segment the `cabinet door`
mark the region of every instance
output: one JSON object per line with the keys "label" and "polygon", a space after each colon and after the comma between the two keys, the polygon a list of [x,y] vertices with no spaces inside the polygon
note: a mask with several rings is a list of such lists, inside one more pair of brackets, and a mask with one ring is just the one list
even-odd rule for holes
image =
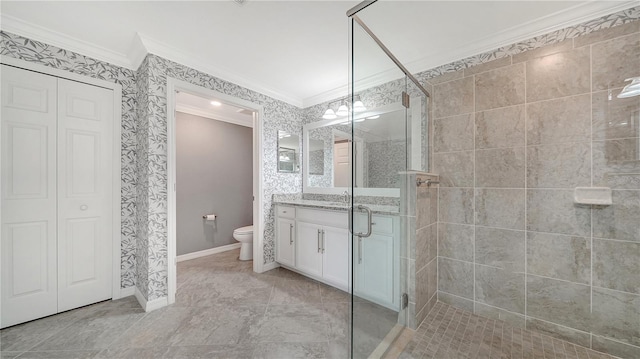
{"label": "cabinet door", "polygon": [[321,243],[322,227],[318,225],[300,221],[296,222],[296,243],[295,247],[296,253],[296,268],[304,273],[320,277],[322,276],[322,262]]}
{"label": "cabinet door", "polygon": [[349,237],[348,230],[339,228],[324,226],[323,229],[323,278],[328,282],[344,290],[348,290],[349,284]]}
{"label": "cabinet door", "polygon": [[59,78],[58,83],[58,248],[58,311],[64,311],[111,298],[112,294],[112,257],[113,223],[112,162],[121,158],[113,159],[113,91],[98,87]]}
{"label": "cabinet door", "polygon": [[369,237],[361,239],[360,249],[362,253],[356,253],[355,258],[358,262],[356,266],[356,293],[366,298],[388,307],[392,305],[394,301],[393,280],[394,275],[393,256],[393,237],[374,233]]}
{"label": "cabinet door", "polygon": [[2,225],[1,242],[2,263],[1,294],[2,311],[1,328],[56,313],[57,307],[56,200],[56,122],[57,110],[56,93],[57,79],[53,77],[2,65],[1,151],[1,221]]}
{"label": "cabinet door", "polygon": [[295,224],[294,220],[282,218],[277,218],[276,250],[276,261],[284,265],[295,267]]}

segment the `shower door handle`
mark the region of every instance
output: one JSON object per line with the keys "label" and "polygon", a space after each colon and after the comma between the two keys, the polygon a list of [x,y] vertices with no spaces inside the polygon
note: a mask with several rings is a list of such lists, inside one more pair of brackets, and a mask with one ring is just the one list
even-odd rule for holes
{"label": "shower door handle", "polygon": [[370,236],[372,232],[372,212],[370,208],[366,206],[362,205],[357,205],[359,206],[351,207],[350,210],[349,217],[350,221],[349,226],[349,230],[351,230],[352,224],[352,220],[353,212],[354,208],[359,210],[364,211],[367,213],[367,232],[361,233],[363,232],[353,233],[353,235],[360,237],[365,238]]}
{"label": "shower door handle", "polygon": [[362,238],[358,236],[358,262],[359,264],[362,263]]}

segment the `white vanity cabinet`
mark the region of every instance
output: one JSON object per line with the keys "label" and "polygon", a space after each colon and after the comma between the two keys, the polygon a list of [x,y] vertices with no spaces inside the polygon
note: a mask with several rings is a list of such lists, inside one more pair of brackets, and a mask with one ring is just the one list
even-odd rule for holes
{"label": "white vanity cabinet", "polygon": [[295,266],[295,235],[296,231],[295,224],[295,208],[293,207],[277,206],[276,225],[276,261],[281,264],[293,267]]}
{"label": "white vanity cabinet", "polygon": [[[325,283],[346,291],[350,289],[350,236],[347,229],[348,219],[346,211],[333,211],[294,207],[278,205],[276,209],[276,261],[286,267]],[[293,239],[290,233],[293,229]]]}
{"label": "white vanity cabinet", "polygon": [[[355,274],[354,291],[356,295],[397,311],[399,307],[399,261],[393,259],[398,256],[399,242],[396,238],[394,229],[399,230],[398,217],[379,215],[372,215],[372,234],[366,238],[354,237],[354,270]],[[355,227],[356,232],[366,232],[366,215],[356,214]]]}
{"label": "white vanity cabinet", "polygon": [[[372,218],[372,234],[368,237],[362,238],[354,237],[353,249],[351,243],[351,236],[348,230],[348,214],[347,210],[337,211],[278,205],[276,209],[276,261],[285,267],[322,282],[346,291],[351,291],[351,272],[355,271],[354,291],[357,296],[397,311],[399,307],[399,259],[399,220],[398,216],[374,214]],[[356,232],[366,232],[367,216],[357,212],[354,223]]]}

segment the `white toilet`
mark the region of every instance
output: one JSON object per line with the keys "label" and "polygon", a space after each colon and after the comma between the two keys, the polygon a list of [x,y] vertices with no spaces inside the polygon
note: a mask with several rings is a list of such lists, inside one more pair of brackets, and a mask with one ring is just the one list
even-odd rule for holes
{"label": "white toilet", "polygon": [[241,243],[239,259],[244,261],[245,260],[252,260],[253,252],[253,225],[235,229],[233,232],[233,236],[237,241]]}

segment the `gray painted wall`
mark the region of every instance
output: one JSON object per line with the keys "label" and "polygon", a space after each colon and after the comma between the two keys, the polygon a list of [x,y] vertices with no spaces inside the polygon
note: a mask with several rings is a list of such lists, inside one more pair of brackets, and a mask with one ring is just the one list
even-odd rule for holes
{"label": "gray painted wall", "polygon": [[[176,118],[177,147],[176,145],[177,175],[177,255],[181,255],[230,244],[235,242],[232,235],[234,229],[253,224],[252,209],[253,204],[252,183],[253,179],[252,164],[252,128],[178,112]],[[214,222],[204,221],[201,215],[213,213],[219,216]]]}

